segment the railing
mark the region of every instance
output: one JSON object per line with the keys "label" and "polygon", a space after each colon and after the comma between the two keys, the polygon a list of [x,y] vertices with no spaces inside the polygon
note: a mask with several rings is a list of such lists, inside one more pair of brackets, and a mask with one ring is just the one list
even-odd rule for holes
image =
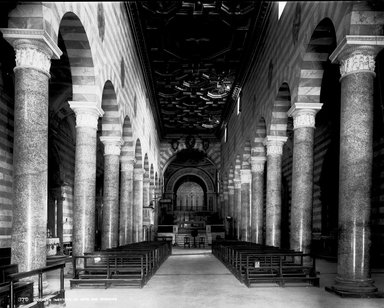
{"label": "railing", "polygon": [[[10,308],[15,308],[14,297],[14,284],[19,280],[25,278],[34,276],[38,275],[38,290],[37,307],[42,308],[45,306],[44,301],[53,300],[57,303],[62,302],[60,303],[65,303],[64,277],[64,272],[65,262],[62,262],[55,264],[41,268],[35,269],[30,271],[12,274],[9,275],[10,283]],[[60,290],[55,293],[48,298],[44,300],[43,293],[43,274],[50,271],[56,270],[60,268]]]}

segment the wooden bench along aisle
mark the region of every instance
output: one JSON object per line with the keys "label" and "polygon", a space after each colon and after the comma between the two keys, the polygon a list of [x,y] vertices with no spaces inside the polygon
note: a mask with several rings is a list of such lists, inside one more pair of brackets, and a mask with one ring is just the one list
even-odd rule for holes
{"label": "wooden bench along aisle", "polygon": [[116,286],[137,287],[142,288],[155,273],[160,266],[172,252],[172,246],[170,242],[166,241],[161,241],[157,242],[140,242],[101,251],[89,254],[84,254],[84,256],[73,256],[74,277],[70,281],[70,287],[103,287],[107,288],[113,285]]}
{"label": "wooden bench along aisle", "polygon": [[[18,273],[18,264],[10,264],[1,266],[0,267],[0,307],[8,307],[10,304],[10,291],[11,279],[9,276],[12,274]],[[14,282],[14,302],[27,304],[33,301],[33,282],[24,281],[20,282]]]}
{"label": "wooden bench along aisle", "polygon": [[[65,262],[57,262],[57,263],[44,267],[24,272],[18,272],[18,268],[17,264],[13,264],[2,266],[0,268],[0,275],[2,275],[3,282],[0,287],[0,307],[14,308],[15,307],[42,308],[50,304],[65,304],[64,273]],[[52,292],[51,290],[49,294],[44,294],[43,283],[43,275],[48,272],[57,270],[60,270],[60,281],[59,290]],[[34,283],[33,281],[37,281],[37,294],[34,295],[33,287]],[[25,281],[26,278],[31,281]]]}
{"label": "wooden bench along aisle", "polygon": [[261,283],[272,283],[281,286],[285,286],[285,284],[298,283],[305,283],[306,285],[319,286],[319,278],[316,271],[315,264],[315,258],[307,254],[286,249],[282,249],[275,247],[257,244],[249,242],[233,241],[216,241],[212,243],[212,252],[234,275],[237,279],[248,287],[252,287]]}

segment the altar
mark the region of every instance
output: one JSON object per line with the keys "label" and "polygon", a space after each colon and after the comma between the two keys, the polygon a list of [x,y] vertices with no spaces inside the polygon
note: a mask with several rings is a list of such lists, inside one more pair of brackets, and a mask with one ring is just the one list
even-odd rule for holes
{"label": "altar", "polygon": [[47,238],[46,241],[46,250],[47,256],[52,256],[57,254],[58,248],[60,245],[60,239],[58,238]]}

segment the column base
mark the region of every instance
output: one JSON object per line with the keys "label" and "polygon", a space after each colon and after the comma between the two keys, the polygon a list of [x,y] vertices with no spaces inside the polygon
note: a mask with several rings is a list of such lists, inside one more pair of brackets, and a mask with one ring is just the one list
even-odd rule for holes
{"label": "column base", "polygon": [[384,292],[379,292],[372,279],[362,280],[352,280],[344,279],[337,277],[334,285],[329,287],[325,286],[325,290],[331,293],[333,293],[341,297],[358,298],[384,298]]}

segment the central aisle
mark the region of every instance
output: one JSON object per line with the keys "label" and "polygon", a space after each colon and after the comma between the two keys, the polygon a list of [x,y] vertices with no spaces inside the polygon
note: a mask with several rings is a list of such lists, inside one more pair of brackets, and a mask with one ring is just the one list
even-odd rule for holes
{"label": "central aisle", "polygon": [[276,287],[261,287],[249,289],[243,285],[227,270],[225,266],[206,250],[180,249],[174,249],[174,254],[170,256],[143,289],[129,289],[122,287],[118,288],[114,287],[107,289],[72,289],[66,288],[66,307],[71,308],[80,307],[84,308],[127,307],[136,308],[140,307],[157,308],[192,308],[229,307],[244,308],[254,307],[265,308],[278,307],[287,308],[292,307],[296,308],[351,307],[384,307],[384,300],[380,299],[361,300],[357,299],[343,299],[328,293],[324,289],[324,283],[330,284],[334,277],[335,264],[319,262],[319,270],[325,274],[320,276],[321,287],[288,287],[284,288]]}

